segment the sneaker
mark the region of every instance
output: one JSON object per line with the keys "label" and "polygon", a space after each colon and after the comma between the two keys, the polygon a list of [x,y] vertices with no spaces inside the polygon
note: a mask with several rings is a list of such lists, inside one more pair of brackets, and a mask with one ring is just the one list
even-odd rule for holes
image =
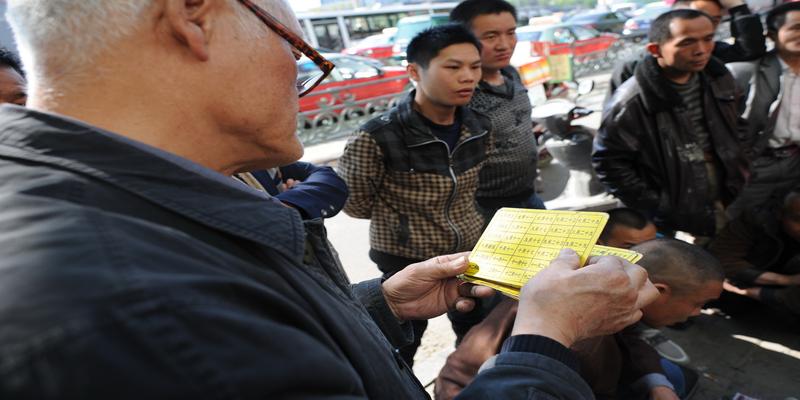
{"label": "sneaker", "polygon": [[653,329],[645,329],[640,334],[640,338],[651,346],[664,358],[673,362],[681,364],[685,364],[689,362],[689,357],[682,348],[662,334],[661,330]]}

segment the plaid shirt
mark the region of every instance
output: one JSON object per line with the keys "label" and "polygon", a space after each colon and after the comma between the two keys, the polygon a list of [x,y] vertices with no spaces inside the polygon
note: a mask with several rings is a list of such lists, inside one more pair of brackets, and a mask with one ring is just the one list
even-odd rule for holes
{"label": "plaid shirt", "polygon": [[478,185],[478,174],[486,156],[490,120],[465,108],[461,108],[462,130],[457,145],[450,155],[445,143],[433,135],[418,113],[412,109],[413,92],[405,101],[386,113],[366,123],[351,138],[338,165],[340,175],[348,184],[351,193],[343,211],[355,218],[370,218],[370,244],[373,249],[392,255],[414,259],[427,259],[438,255],[470,250],[477,242],[486,221],[476,207],[475,196]]}

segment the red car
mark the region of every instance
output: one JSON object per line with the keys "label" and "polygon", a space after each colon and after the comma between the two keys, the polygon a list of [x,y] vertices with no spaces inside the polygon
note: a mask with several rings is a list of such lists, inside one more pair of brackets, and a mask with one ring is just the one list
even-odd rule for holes
{"label": "red car", "polygon": [[369,36],[358,42],[354,45],[341,51],[343,54],[360,56],[377,59],[389,59],[393,54],[393,42],[394,34],[381,33],[383,34],[380,34]]}
{"label": "red car", "polygon": [[[368,58],[331,53],[323,55],[337,66],[328,78],[310,93],[300,99],[300,113],[311,121],[321,111],[333,112],[340,114],[342,110],[348,107],[358,107],[369,112],[369,104],[376,104],[383,100],[387,101],[410,87],[410,81],[405,68],[393,66],[385,66],[381,62]],[[303,58],[298,63],[298,75],[315,73],[318,67],[310,60]]]}
{"label": "red car", "polygon": [[558,24],[544,27],[522,27],[517,29],[518,45],[517,51],[525,51],[524,46],[528,46],[531,56],[542,56],[566,54],[571,54],[577,62],[589,59],[602,58],[609,49],[618,44],[619,36],[612,34],[604,34],[590,28],[569,24]]}

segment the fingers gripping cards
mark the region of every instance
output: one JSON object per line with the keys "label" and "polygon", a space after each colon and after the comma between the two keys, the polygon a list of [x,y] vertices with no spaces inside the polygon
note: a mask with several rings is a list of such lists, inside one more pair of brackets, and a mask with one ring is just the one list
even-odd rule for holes
{"label": "fingers gripping cards", "polygon": [[580,266],[584,265],[590,256],[614,255],[633,263],[641,259],[641,254],[628,250],[595,245],[608,219],[607,213],[595,212],[563,211],[504,208],[497,212],[482,235],[469,257],[470,265],[461,278],[466,281],[491,287],[514,298],[518,298],[520,288],[533,276],[548,265],[565,247],[573,250],[580,256]]}

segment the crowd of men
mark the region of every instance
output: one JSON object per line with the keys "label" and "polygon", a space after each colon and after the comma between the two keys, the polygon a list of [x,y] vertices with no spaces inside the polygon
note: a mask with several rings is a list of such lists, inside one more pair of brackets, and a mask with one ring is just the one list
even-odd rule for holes
{"label": "crowd of men", "polygon": [[[518,301],[456,278],[468,268],[467,257],[491,217],[502,207],[545,208],[536,193],[537,151],[527,90],[510,62],[516,43],[517,10],[505,0],[464,0],[450,13],[451,23],[423,31],[407,45],[408,72],[416,87],[395,107],[365,123],[351,136],[337,169],[298,162],[303,150],[295,131],[298,98],[313,90],[335,66],[307,44],[286,0],[144,0],[133,2],[94,0],[8,0],[8,15],[23,62],[9,51],[0,51],[0,99],[9,104],[0,109],[0,398],[340,398],[413,399],[429,397],[410,369],[428,319],[448,313],[459,344],[436,380],[436,398],[685,399],[698,381],[685,352],[657,329],[685,321],[725,290],[755,299],[790,315],[800,316],[800,168],[800,2],[779,4],[766,17],[767,36],[775,48],[767,53],[761,22],[740,0],[677,1],[673,9],[655,19],[641,54],[615,71],[592,158],[599,179],[626,207],[612,210],[599,244],[634,249],[645,256],[636,266],[616,257],[593,258],[581,269],[576,252],[566,249],[523,287]],[[353,285],[327,239],[323,220],[340,212],[370,220],[370,256],[384,276]],[[724,10],[730,15],[734,44],[713,41]],[[298,81],[296,60],[305,55],[319,67],[319,73]],[[680,231],[693,235],[693,244],[670,238]]]}

